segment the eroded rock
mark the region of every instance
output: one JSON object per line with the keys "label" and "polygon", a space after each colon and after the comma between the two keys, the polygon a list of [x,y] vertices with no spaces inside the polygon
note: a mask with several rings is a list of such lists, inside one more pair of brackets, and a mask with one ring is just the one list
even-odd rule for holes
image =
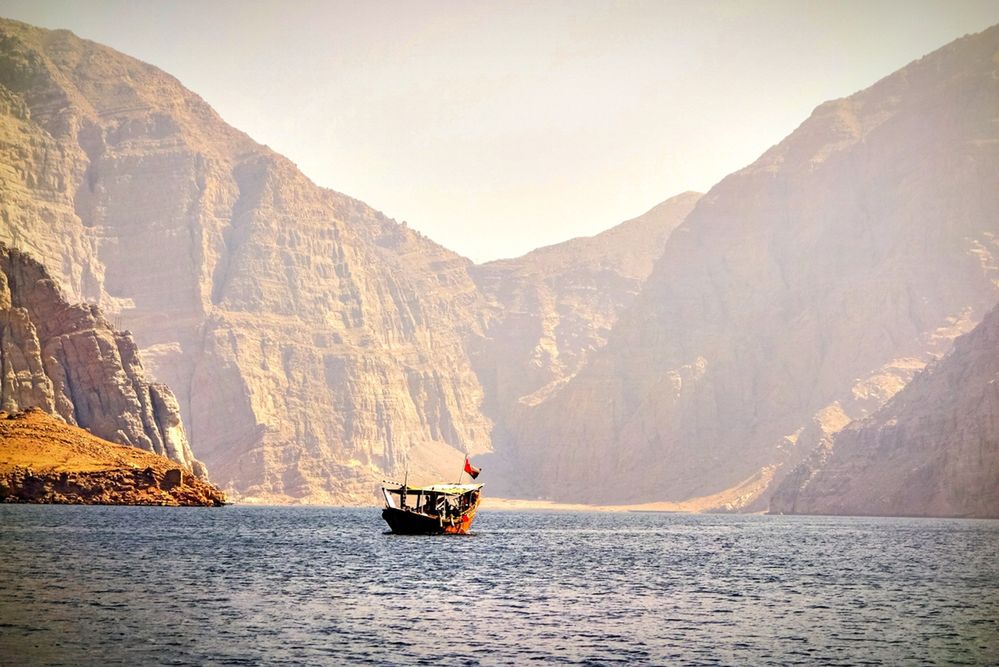
{"label": "eroded rock", "polygon": [[39,409],[62,418],[68,424],[82,426],[98,437],[169,457],[196,474],[205,475],[204,467],[193,458],[175,399],[167,387],[147,382],[131,335],[115,331],[94,305],[70,305],[42,265],[27,256],[0,243],[0,306],[0,350],[0,407],[9,412],[25,409]]}

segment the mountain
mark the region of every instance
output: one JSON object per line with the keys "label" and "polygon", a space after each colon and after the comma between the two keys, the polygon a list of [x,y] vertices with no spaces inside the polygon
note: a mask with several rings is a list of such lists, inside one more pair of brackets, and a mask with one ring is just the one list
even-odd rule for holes
{"label": "mountain", "polygon": [[221,506],[226,498],[219,490],[204,480],[189,474],[165,457],[103,440],[82,429],[67,424],[35,407],[27,411],[11,414],[0,412],[0,502],[27,502],[32,503]]}
{"label": "mountain", "polygon": [[543,402],[586,366],[593,351],[603,347],[621,312],[633,302],[665,247],[669,235],[691,211],[701,194],[688,192],[666,200],[644,214],[592,237],[578,238],[536,250],[518,258],[495,261],[472,268],[471,275],[490,305],[483,334],[468,341],[472,362],[484,390],[484,411],[495,425],[492,436],[496,456],[483,459],[493,474],[491,488],[516,493],[517,462],[508,445],[507,425],[523,405],[534,406]]}
{"label": "mountain", "polygon": [[214,478],[238,495],[278,502],[370,502],[377,480],[409,473],[414,480],[453,476],[466,453],[487,460],[493,493],[609,504],[694,500],[721,509],[762,509],[787,473],[847,424],[874,414],[927,364],[947,353],[955,336],[971,331],[999,296],[999,27],[958,40],[850,97],[822,104],[793,134],[703,196],[688,192],[609,232],[478,267],[355,199],[314,185],[286,159],[225,124],[205,102],[156,68],[70,34],[0,20],[0,239],[38,258],[71,299],[96,305],[129,331],[150,374],[173,387],[194,451],[210,466]]}
{"label": "mountain", "polygon": [[853,423],[821,443],[782,483],[772,498],[770,508],[773,513],[999,517],[999,305],[972,331],[955,340],[952,353],[927,368],[873,416]]}
{"label": "mountain", "polygon": [[680,500],[721,494],[720,509],[764,508],[774,485],[826,435],[876,411],[923,366],[947,351],[954,337],[973,328],[999,295],[999,26],[949,44],[854,95],[820,105],[798,129],[755,162],[714,186],[673,233],[642,291],[588,365],[546,402],[525,411],[510,427],[512,444],[523,461],[524,495],[596,502]]}
{"label": "mountain", "polygon": [[495,316],[489,320],[475,365],[486,390],[487,404],[496,403],[495,413],[504,414],[506,407],[519,401],[535,404],[585,366],[590,352],[603,346],[621,311],[631,304],[664,248],[669,235],[692,209],[701,194],[690,192],[668,199],[645,214],[592,237],[579,238],[532,251],[523,257],[496,261],[472,268],[472,275],[481,292],[495,305]]}
{"label": "mountain", "polygon": [[216,480],[238,494],[278,501],[367,502],[378,479],[408,472],[418,479],[452,475],[466,453],[487,453],[511,405],[562,383],[584,366],[591,350],[601,346],[621,310],[634,298],[668,237],[699,196],[689,192],[605,233],[478,267],[352,198],[315,186],[288,161],[223,122],[207,104],[160,70],[66,32],[42,30],[11,21],[0,21],[0,194],[4,207],[0,238],[39,257],[73,297],[97,304],[133,333],[151,373],[174,388],[195,450],[208,463]]}
{"label": "mountain", "polygon": [[148,382],[130,333],[115,331],[94,305],[68,303],[44,268],[29,257],[0,243],[0,411],[14,412],[35,406],[71,425],[82,426],[100,438],[168,457],[199,477],[207,477],[203,465],[193,457],[175,397],[166,385]]}
{"label": "mountain", "polygon": [[464,454],[488,450],[490,423],[479,411],[483,393],[461,343],[467,331],[476,329],[481,297],[468,273],[470,263],[352,198],[313,185],[290,162],[225,124],[205,102],[156,68],[63,31],[45,31],[9,20],[0,22],[0,188],[3,207],[0,238],[28,251],[51,269],[73,298],[95,303],[131,330],[153,375],[174,388],[194,446],[218,482],[245,494],[278,500],[371,501],[374,482],[407,466],[421,477],[458,469]]}

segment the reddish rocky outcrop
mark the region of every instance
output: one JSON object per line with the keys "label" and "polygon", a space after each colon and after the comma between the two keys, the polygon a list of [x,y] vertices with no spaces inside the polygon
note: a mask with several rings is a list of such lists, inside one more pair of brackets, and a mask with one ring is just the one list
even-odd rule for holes
{"label": "reddish rocky outcrop", "polygon": [[75,504],[95,504],[217,506],[224,504],[226,498],[218,489],[164,457],[102,440],[79,428],[70,426],[36,408],[11,415],[0,411],[0,502]]}

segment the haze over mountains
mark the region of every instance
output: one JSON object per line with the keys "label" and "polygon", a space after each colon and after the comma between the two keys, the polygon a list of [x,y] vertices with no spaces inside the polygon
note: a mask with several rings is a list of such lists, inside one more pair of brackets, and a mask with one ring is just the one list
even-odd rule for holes
{"label": "haze over mountains", "polygon": [[536,250],[520,258],[496,261],[472,268],[472,276],[480,290],[493,304],[483,339],[470,339],[473,363],[484,389],[486,414],[494,421],[493,441],[504,440],[503,428],[522,406],[539,405],[555,393],[586,366],[593,351],[603,347],[621,312],[633,302],[663,250],[671,232],[687,217],[701,195],[690,191],[667,200],[641,216],[593,237],[576,239]]}
{"label": "haze over mountains", "polygon": [[771,505],[773,512],[820,514],[947,516],[995,516],[999,501],[999,307],[994,308],[975,329],[956,340],[951,354],[927,368],[878,412],[826,438],[775,492]]}
{"label": "haze over mountains", "polygon": [[998,299],[999,206],[999,27],[960,39],[848,98],[824,103],[795,132],[747,168],[732,175],[708,192],[673,235],[637,301],[622,317],[605,348],[556,398],[527,415],[517,426],[517,449],[535,475],[533,492],[609,502],[633,502],[655,496],[667,501],[709,495],[731,487],[733,506],[747,506],[764,494],[772,479],[810,449],[816,436],[871,413],[907,382],[914,370],[948,349],[951,339],[975,325]]}
{"label": "haze over mountains", "polygon": [[[227,125],[202,101],[161,70],[70,34],[0,20],[0,238],[43,262],[72,300],[95,302],[132,332],[149,372],[174,389],[196,457],[205,461],[215,482],[247,496],[279,501],[370,502],[375,483],[384,476],[453,477],[466,454],[486,454],[495,492],[561,500],[633,503],[717,495],[720,509],[763,509],[778,481],[836,431],[877,411],[927,363],[947,352],[953,338],[974,328],[999,297],[999,27],[958,40],[849,98],[824,103],[787,139],[704,195],[688,193],[669,199],[645,215],[590,239],[576,239],[513,259],[477,266],[360,202],[314,185],[288,161]],[[987,479],[948,468],[946,484],[981,485]],[[926,512],[955,512],[954,505],[919,503]],[[979,514],[999,511],[988,503],[966,511]]]}

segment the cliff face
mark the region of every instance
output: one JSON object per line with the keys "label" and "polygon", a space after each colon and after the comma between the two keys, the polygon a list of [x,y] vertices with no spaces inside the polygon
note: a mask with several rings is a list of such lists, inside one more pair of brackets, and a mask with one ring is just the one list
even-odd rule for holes
{"label": "cliff face", "polygon": [[999,306],[971,332],[957,339],[951,354],[927,368],[878,412],[866,419],[852,423],[834,436],[827,438],[783,481],[771,500],[770,511],[774,513],[999,517]]}
{"label": "cliff face", "polygon": [[405,466],[417,477],[454,472],[467,452],[488,450],[490,422],[478,410],[483,395],[461,341],[478,327],[481,298],[468,274],[468,262],[357,201],[311,184],[290,162],[226,125],[205,103],[160,70],[62,31],[50,32],[3,20],[0,24],[0,194],[3,206],[0,239],[29,251],[51,269],[73,298],[94,302],[131,331],[153,375],[173,387],[197,453],[211,466],[213,478],[243,493],[279,500],[369,501],[374,481]]}
{"label": "cliff face", "polygon": [[[521,405],[535,406],[545,401],[586,366],[593,351],[603,347],[621,312],[633,302],[665,247],[669,235],[691,211],[701,195],[690,191],[667,200],[645,214],[592,237],[574,239],[534,251],[522,257],[491,262],[471,269],[478,288],[490,300],[490,316],[483,335],[468,340],[474,366],[485,393],[484,411],[495,423],[493,438],[500,461],[490,460],[489,466],[513,464],[503,460],[508,435],[505,427]],[[513,491],[516,487],[494,477],[492,489],[498,484]],[[505,472],[514,477],[518,473],[507,466]]]}
{"label": "cliff face", "polygon": [[73,425],[84,427],[102,439],[143,449],[172,459],[199,476],[205,476],[204,467],[192,456],[175,398],[165,385],[147,382],[131,335],[113,330],[94,305],[69,305],[43,267],[23,254],[0,244],[0,410],[13,412],[35,406]]}
{"label": "cliff face", "polygon": [[641,295],[623,315],[605,347],[554,397],[519,416],[512,441],[526,474],[525,494],[613,502],[686,499],[755,485],[755,492],[732,497],[724,506],[739,508],[766,501],[773,482],[826,434],[876,410],[923,365],[945,351],[953,337],[970,329],[996,300],[999,262],[999,26],[948,45],[853,96],[821,105],[803,125],[749,167],[726,178],[701,199],[682,225],[673,232]]}

